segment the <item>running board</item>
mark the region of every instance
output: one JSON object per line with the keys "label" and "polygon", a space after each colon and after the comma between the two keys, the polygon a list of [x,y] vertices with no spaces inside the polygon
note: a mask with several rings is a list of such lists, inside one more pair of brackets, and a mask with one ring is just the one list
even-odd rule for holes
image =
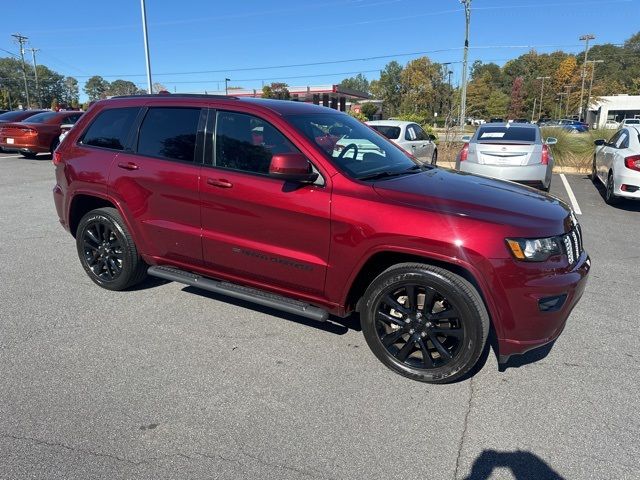
{"label": "running board", "polygon": [[162,266],[151,266],[148,270],[149,275],[199,288],[216,293],[247,301],[322,322],[328,320],[328,311],[306,303],[268,292],[223,281],[214,280],[203,276],[172,267]]}

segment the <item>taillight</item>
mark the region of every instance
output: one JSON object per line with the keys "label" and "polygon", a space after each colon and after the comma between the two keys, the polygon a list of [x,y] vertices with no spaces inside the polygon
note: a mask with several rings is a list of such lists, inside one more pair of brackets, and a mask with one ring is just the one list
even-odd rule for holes
{"label": "taillight", "polygon": [[465,161],[468,159],[469,143],[465,143],[460,153],[460,161]]}
{"label": "taillight", "polygon": [[52,158],[52,162],[54,166],[56,166],[62,163],[62,155],[60,151],[56,150],[57,151],[54,151]]}
{"label": "taillight", "polygon": [[640,155],[633,155],[635,156],[630,156],[625,158],[624,160],[625,162],[625,166],[630,169],[637,171],[640,171]]}
{"label": "taillight", "polygon": [[548,165],[549,159],[549,148],[546,144],[542,146],[541,163],[541,164],[546,165]]}
{"label": "taillight", "polygon": [[26,128],[20,128],[20,131],[25,134],[28,135],[34,135],[38,132],[37,131],[31,128]]}

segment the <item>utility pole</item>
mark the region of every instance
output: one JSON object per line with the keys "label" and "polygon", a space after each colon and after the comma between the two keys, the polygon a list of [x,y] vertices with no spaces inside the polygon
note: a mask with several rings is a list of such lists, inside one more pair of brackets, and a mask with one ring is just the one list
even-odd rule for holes
{"label": "utility pole", "polygon": [[32,54],[34,69],[35,84],[36,94],[37,103],[38,107],[42,107],[41,102],[39,86],[37,69],[36,56],[36,52],[40,50],[41,49],[32,48],[28,49],[32,52]]}
{"label": "utility pole", "polygon": [[465,40],[463,56],[463,63],[461,93],[461,100],[459,120],[460,132],[464,131],[464,128],[466,109],[467,73],[468,52],[469,44],[469,31],[471,8],[470,10],[472,0],[460,0],[460,3],[464,5],[465,11]]}
{"label": "utility pole", "polygon": [[534,102],[533,109],[531,117],[531,123],[535,122],[534,121],[535,112],[536,108],[536,104],[537,98],[534,98]]}
{"label": "utility pole", "polygon": [[231,81],[229,78],[225,78],[225,95],[228,95],[228,82]]}
{"label": "utility pole", "polygon": [[591,34],[587,34],[579,37],[579,41],[585,41],[585,46],[583,66],[582,73],[582,82],[580,99],[579,114],[579,121],[583,121],[583,96],[585,83],[588,48],[589,40],[596,39],[595,35]]}
{"label": "utility pole", "polygon": [[591,64],[591,75],[588,93],[587,100],[587,105],[586,109],[585,118],[586,119],[587,114],[591,99],[592,88],[594,76],[595,67],[597,63],[604,63],[604,61],[602,60],[591,60],[587,61]]}
{"label": "utility pole", "polygon": [[546,76],[540,76],[535,78],[538,80],[542,80],[541,85],[541,90],[539,107],[539,111],[538,120],[540,120],[541,116],[542,106],[543,102],[544,82],[546,79],[550,79],[552,77]]}
{"label": "utility pole", "polygon": [[27,79],[25,62],[24,57],[24,46],[29,38],[18,33],[11,35],[16,39],[20,46],[20,53],[22,65],[23,74],[25,90],[27,108],[29,108],[30,104]]}
{"label": "utility pole", "polygon": [[567,94],[567,98],[565,108],[565,118],[568,117],[569,105],[570,96],[570,92],[572,87],[572,85],[565,85],[563,88],[567,89],[566,96]]}
{"label": "utility pole", "polygon": [[562,106],[563,96],[568,94],[565,93],[567,92],[559,92],[558,94],[559,104],[557,105],[556,114],[556,119],[559,120],[562,112]]}
{"label": "utility pole", "polygon": [[146,18],[146,13],[145,0],[141,0],[141,4],[142,24],[143,29],[144,43],[146,62],[147,80],[148,90],[148,94],[152,94],[152,81],[151,72],[150,57],[148,41],[147,25]]}

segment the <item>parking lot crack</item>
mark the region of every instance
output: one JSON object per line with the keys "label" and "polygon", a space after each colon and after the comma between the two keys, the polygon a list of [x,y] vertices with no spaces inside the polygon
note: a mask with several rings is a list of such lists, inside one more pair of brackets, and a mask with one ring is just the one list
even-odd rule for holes
{"label": "parking lot crack", "polygon": [[460,440],[458,445],[458,449],[457,453],[454,473],[453,480],[457,480],[459,472],[461,458],[467,432],[469,416],[471,411],[473,398],[474,394],[474,381],[473,376],[469,381],[469,399],[467,409],[465,413],[462,432]]}
{"label": "parking lot crack", "polygon": [[120,462],[129,464],[134,466],[138,466],[147,462],[143,461],[138,462],[116,455],[102,452],[98,452],[83,448],[76,447],[62,443],[49,441],[32,437],[16,435],[4,432],[0,432],[0,438],[3,438],[16,441],[28,442],[36,445],[67,450],[71,452],[114,460]]}

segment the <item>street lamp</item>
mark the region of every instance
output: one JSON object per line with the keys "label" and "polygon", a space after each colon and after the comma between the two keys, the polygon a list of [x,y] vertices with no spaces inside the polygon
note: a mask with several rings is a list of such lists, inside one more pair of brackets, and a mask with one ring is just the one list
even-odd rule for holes
{"label": "street lamp", "polygon": [[228,78],[225,78],[225,95],[228,95],[228,82],[232,80]]}
{"label": "street lamp", "polygon": [[146,13],[145,0],[141,0],[141,4],[142,24],[143,29],[144,43],[146,63],[147,77],[148,93],[153,94],[152,87],[151,69],[150,62],[150,55],[149,51],[148,38],[146,17]]}
{"label": "street lamp", "polygon": [[467,81],[467,65],[468,59],[469,37],[469,31],[471,8],[471,0],[460,0],[460,3],[464,5],[465,13],[465,39],[463,55],[463,67],[462,76],[461,95],[460,114],[459,118],[460,126],[460,131],[464,131],[466,103]]}
{"label": "street lamp", "polygon": [[542,107],[543,99],[544,86],[544,82],[546,79],[550,79],[552,77],[546,76],[540,76],[535,78],[538,80],[542,80],[541,85],[541,92],[540,97],[539,112],[538,121],[540,120],[541,116]]}
{"label": "street lamp", "polygon": [[586,65],[587,61],[588,49],[589,40],[596,39],[595,35],[591,34],[587,34],[579,37],[579,41],[585,41],[585,46],[583,66],[582,73],[582,82],[580,99],[579,110],[579,120],[582,121],[583,119],[582,115],[583,109],[583,98],[584,88],[586,73]]}

